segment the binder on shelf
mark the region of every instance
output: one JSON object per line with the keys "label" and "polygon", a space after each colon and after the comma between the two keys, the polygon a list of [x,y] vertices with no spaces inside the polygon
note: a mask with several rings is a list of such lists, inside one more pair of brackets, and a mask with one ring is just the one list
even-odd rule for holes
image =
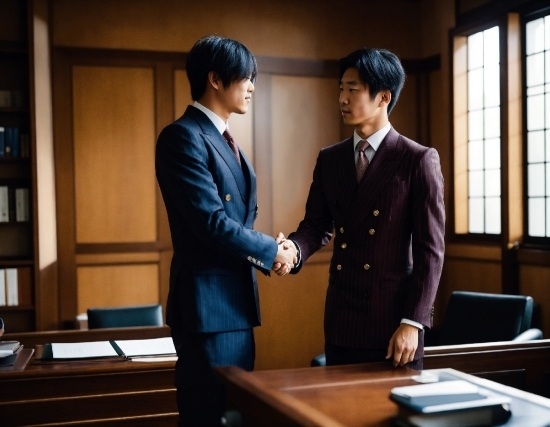
{"label": "binder on shelf", "polygon": [[5,129],[4,127],[0,127],[0,158],[6,157],[5,156]]}
{"label": "binder on shelf", "polygon": [[6,284],[5,271],[4,269],[0,269],[0,306],[5,306],[7,302],[6,297]]}
{"label": "binder on shelf", "polygon": [[19,304],[18,295],[19,291],[18,286],[18,272],[17,268],[6,268],[5,271],[6,282],[7,296],[7,306],[15,306]]}
{"label": "binder on shelf", "polygon": [[26,222],[30,220],[29,197],[29,188],[15,188],[15,221],[20,222]]}
{"label": "binder on shelf", "polygon": [[511,415],[509,404],[511,403],[510,397],[498,394],[481,388],[464,380],[456,380],[411,386],[398,387],[391,390],[390,399],[399,405],[398,417],[393,421],[396,426],[407,426],[428,427],[444,425],[449,426],[477,426],[498,425],[507,421]]}
{"label": "binder on shelf", "polygon": [[9,222],[9,202],[8,187],[6,186],[0,186],[0,222]]}

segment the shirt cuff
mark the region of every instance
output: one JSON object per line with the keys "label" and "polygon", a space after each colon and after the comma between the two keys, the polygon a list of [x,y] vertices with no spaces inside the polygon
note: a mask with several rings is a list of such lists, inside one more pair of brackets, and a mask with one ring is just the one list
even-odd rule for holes
{"label": "shirt cuff", "polygon": [[416,327],[420,330],[423,330],[424,328],[425,327],[421,324],[411,320],[403,318],[400,323],[403,323],[408,324],[412,326]]}
{"label": "shirt cuff", "polygon": [[295,246],[297,250],[297,261],[294,267],[295,268],[297,268],[301,263],[301,251],[299,245],[295,242],[297,241],[291,240]]}

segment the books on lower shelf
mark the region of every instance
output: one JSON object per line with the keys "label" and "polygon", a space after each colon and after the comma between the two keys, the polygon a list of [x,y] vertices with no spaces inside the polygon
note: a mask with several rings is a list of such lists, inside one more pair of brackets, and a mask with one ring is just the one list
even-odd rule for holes
{"label": "books on lower shelf", "polygon": [[0,306],[30,306],[33,304],[32,279],[32,267],[20,267],[18,268],[8,268],[0,269]]}
{"label": "books on lower shelf", "polygon": [[30,209],[29,188],[23,187],[17,187],[5,185],[0,185],[0,222],[28,222],[30,219]]}
{"label": "books on lower shelf", "polygon": [[41,358],[43,360],[85,359],[98,358],[121,357],[127,359],[138,357],[175,356],[176,352],[172,339],[169,337],[161,338],[138,340],[123,340],[91,342],[71,343],[53,343],[45,345]]}
{"label": "books on lower shelf", "polygon": [[391,390],[390,399],[399,405],[398,417],[393,421],[396,426],[434,427],[444,425],[449,427],[458,426],[477,426],[498,425],[507,421],[511,415],[509,404],[511,403],[510,397],[498,394],[482,388],[465,380],[453,380],[412,386],[398,387]]}
{"label": "books on lower shelf", "polygon": [[0,158],[28,158],[30,154],[30,139],[28,134],[21,132],[20,128],[4,126],[5,127],[0,127]]}

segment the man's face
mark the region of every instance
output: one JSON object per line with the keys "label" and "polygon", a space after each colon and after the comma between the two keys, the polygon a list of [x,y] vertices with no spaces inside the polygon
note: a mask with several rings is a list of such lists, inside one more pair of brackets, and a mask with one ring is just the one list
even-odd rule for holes
{"label": "man's face", "polygon": [[375,96],[374,100],[370,97],[369,87],[360,80],[357,68],[348,68],[344,73],[340,82],[340,93],[339,102],[343,120],[346,125],[359,126],[365,125],[374,122],[379,118],[381,112],[380,104],[381,96],[381,92]]}
{"label": "man's face", "polygon": [[222,87],[220,94],[221,100],[228,112],[232,113],[243,114],[247,112],[251,99],[252,92],[254,91],[254,85],[251,80],[248,78],[243,80],[232,82],[229,87],[225,88]]}

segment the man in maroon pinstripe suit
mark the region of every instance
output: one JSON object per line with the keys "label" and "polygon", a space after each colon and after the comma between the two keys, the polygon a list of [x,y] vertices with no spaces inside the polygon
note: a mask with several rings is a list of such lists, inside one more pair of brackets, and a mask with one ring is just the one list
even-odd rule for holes
{"label": "man in maroon pinstripe suit", "polygon": [[392,360],[394,366],[406,366],[422,370],[424,329],[432,326],[433,305],[443,265],[445,212],[443,197],[444,187],[437,150],[423,146],[401,135],[391,127],[388,116],[397,101],[405,79],[405,73],[398,58],[391,52],[381,49],[361,49],[340,60],[340,106],[344,123],[355,127],[353,137],[323,149],[319,153],[307,202],[305,215],[296,232],[290,234],[284,246],[295,245],[299,252],[299,261],[294,270],[285,265],[273,266],[277,274],[297,273],[309,257],[335,236],[325,307],[325,351],[328,365]]}

